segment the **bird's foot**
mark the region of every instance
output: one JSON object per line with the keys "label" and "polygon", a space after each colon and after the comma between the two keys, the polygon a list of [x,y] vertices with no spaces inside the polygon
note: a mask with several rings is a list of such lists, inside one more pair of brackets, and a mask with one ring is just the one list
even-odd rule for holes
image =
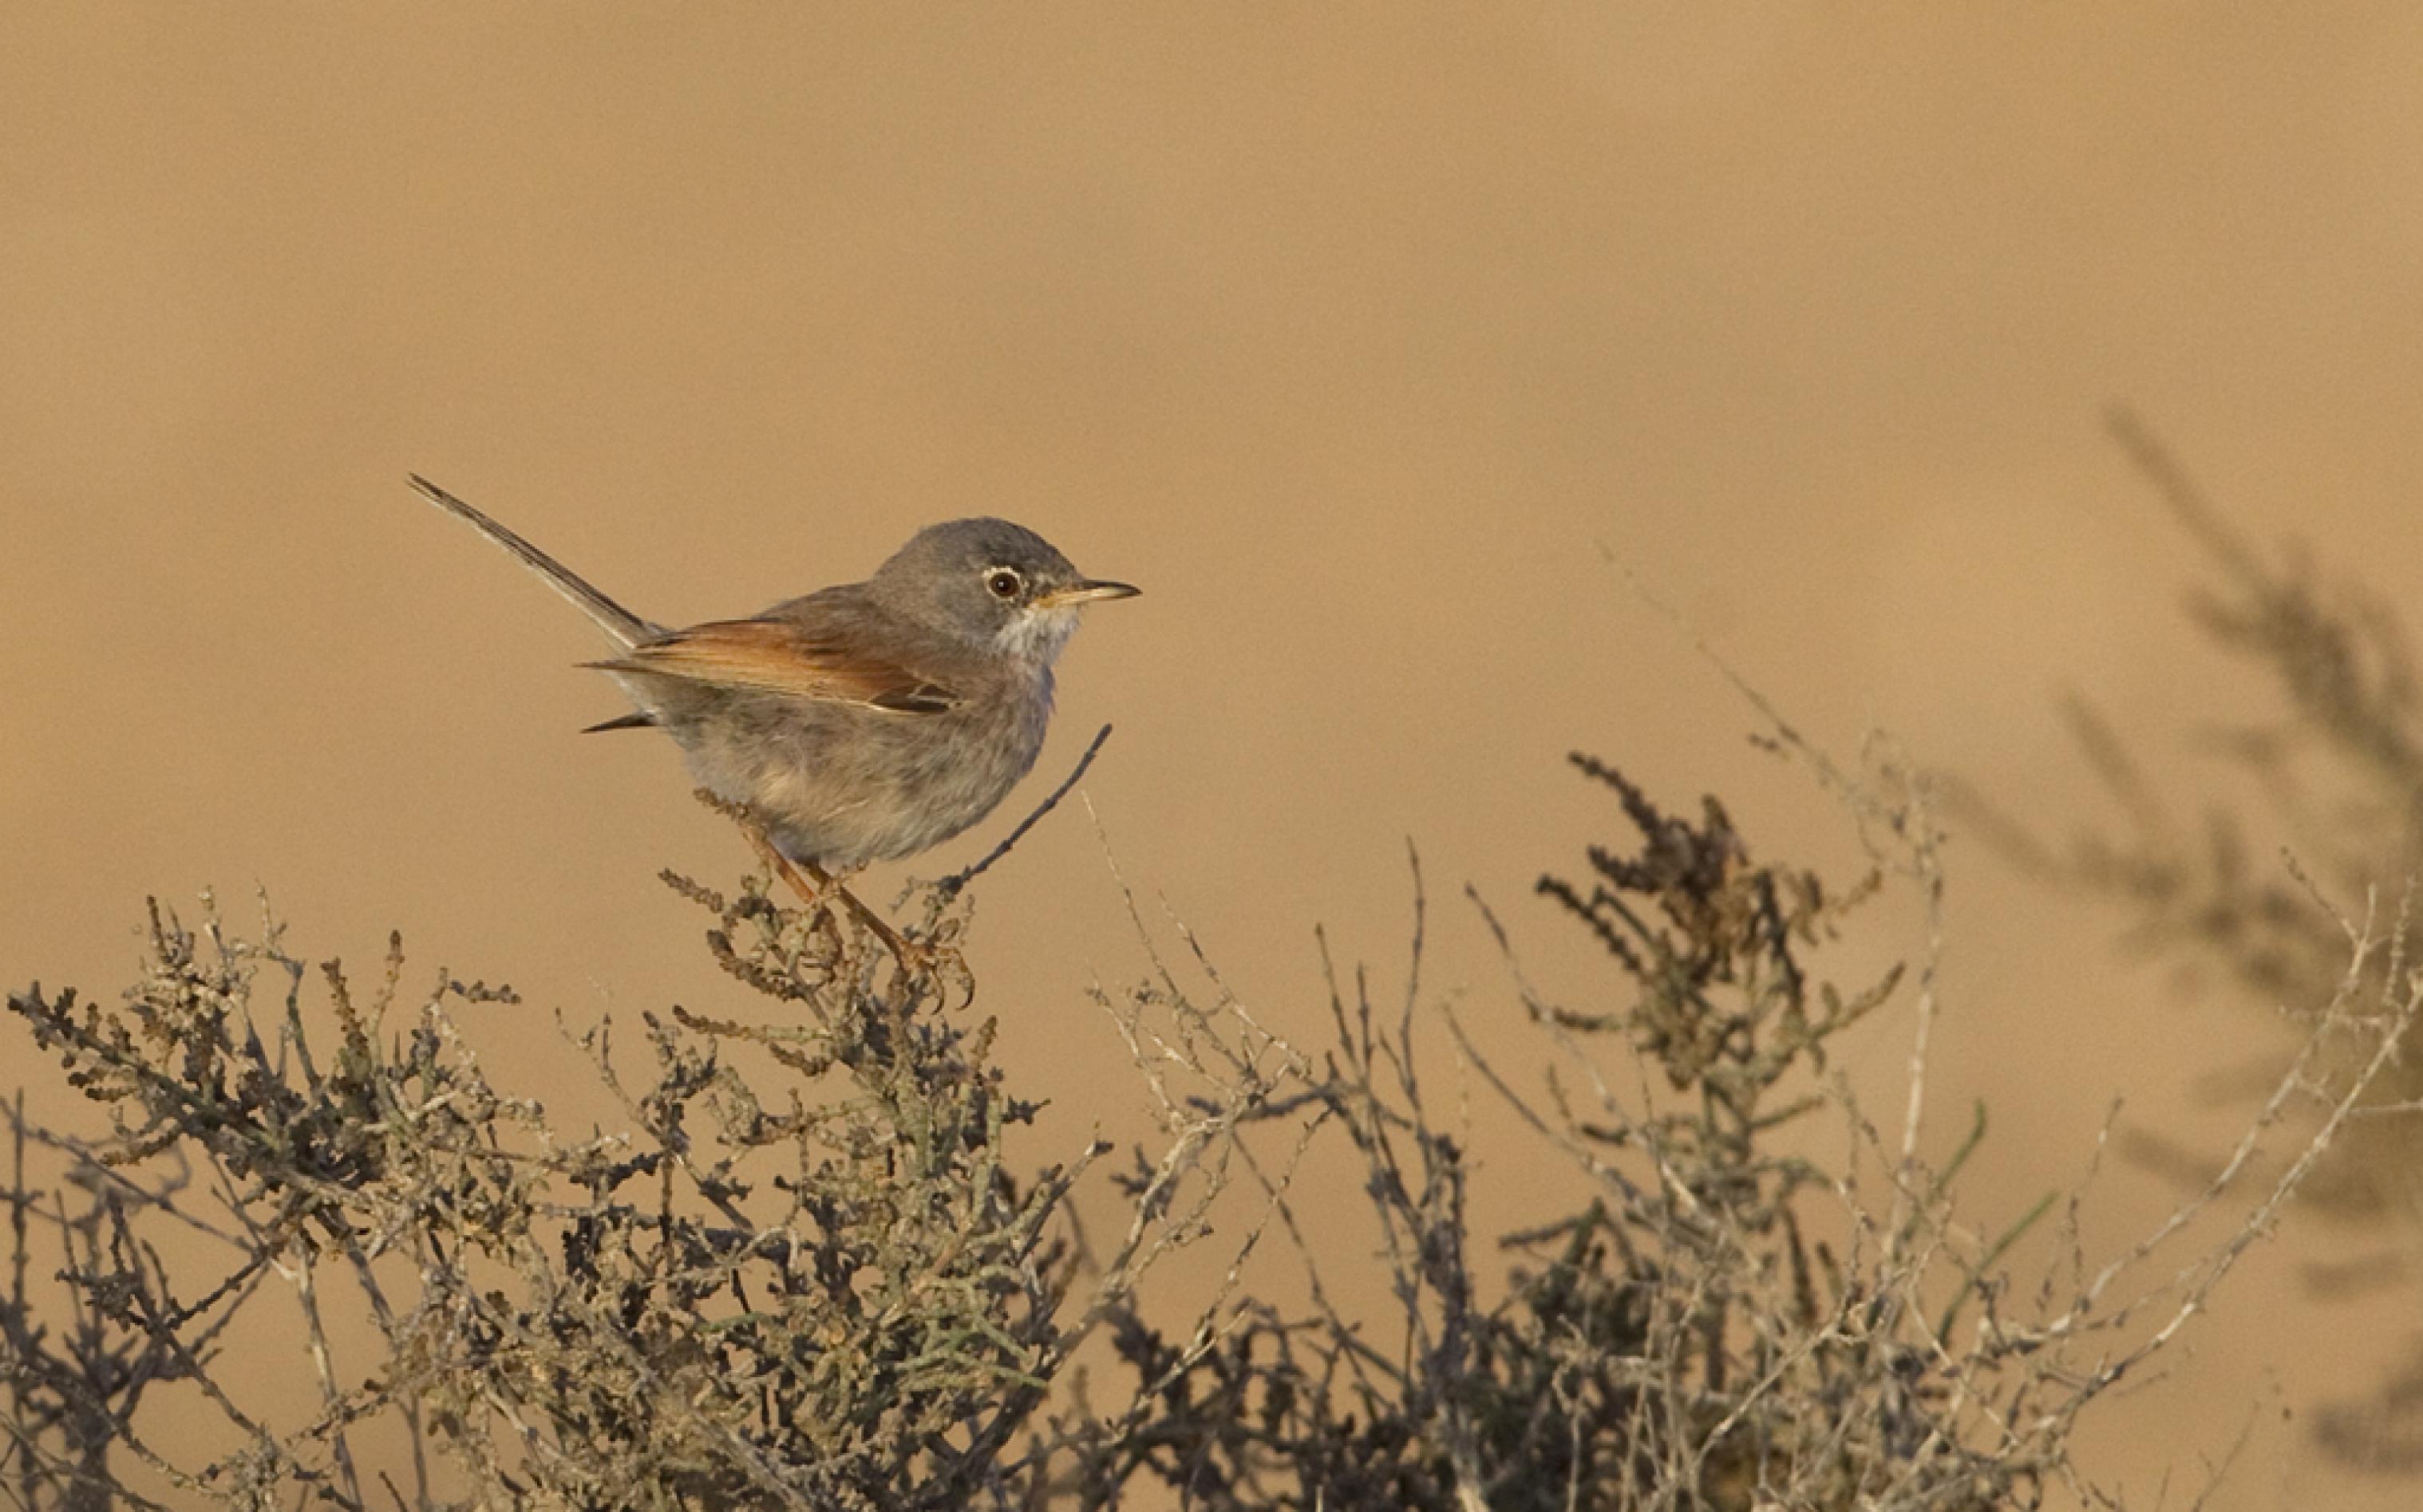
{"label": "bird's foot", "polygon": [[950,988],[964,993],[959,1007],[971,1006],[975,997],[974,978],[960,951],[954,945],[905,937],[841,883],[828,878],[833,892],[887,948],[905,978],[931,983],[947,1002]]}
{"label": "bird's foot", "polygon": [[811,908],[824,907],[836,898],[883,943],[902,971],[910,976],[956,984],[965,992],[965,1005],[974,1000],[974,978],[956,947],[905,937],[835,877],[815,862],[794,862],[776,848],[760,826],[744,823],[743,827],[763,861]]}

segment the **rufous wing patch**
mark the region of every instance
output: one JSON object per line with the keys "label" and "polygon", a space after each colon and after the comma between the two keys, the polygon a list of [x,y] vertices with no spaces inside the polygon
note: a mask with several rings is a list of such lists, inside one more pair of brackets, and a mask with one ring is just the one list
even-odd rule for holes
{"label": "rufous wing patch", "polygon": [[620,658],[583,664],[596,669],[769,692],[806,699],[849,702],[900,714],[932,714],[949,710],[960,701],[956,693],[883,656],[846,643],[843,638],[781,621],[754,619],[702,623],[639,643]]}

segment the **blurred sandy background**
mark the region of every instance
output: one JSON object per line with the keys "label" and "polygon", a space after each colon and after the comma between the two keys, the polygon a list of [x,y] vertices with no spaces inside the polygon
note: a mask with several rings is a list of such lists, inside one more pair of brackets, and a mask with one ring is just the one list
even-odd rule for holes
{"label": "blurred sandy background", "polygon": [[[1094,613],[1065,667],[1061,719],[1021,813],[1105,719],[1118,730],[1085,787],[1128,876],[1187,921],[1266,1019],[1318,1037],[1316,921],[1393,984],[1407,934],[1409,835],[1433,885],[1433,981],[1482,1017],[1507,994],[1459,886],[1469,879],[1504,909],[1542,978],[1576,995],[1605,977],[1528,884],[1612,829],[1609,806],[1560,766],[1576,745],[1618,760],[1676,807],[1720,790],[1765,851],[1852,870],[1846,827],[1798,775],[1747,748],[1748,711],[1601,559],[1619,552],[1820,739],[1847,751],[1870,722],[2056,823],[2094,810],[2054,701],[2077,686],[2162,755],[2193,717],[2243,692],[2176,612],[2199,564],[2096,426],[2106,400],[2137,404],[2259,538],[2296,533],[2397,600],[2422,589],[2423,17],[2411,6],[1570,4],[1421,12],[1405,7],[47,6],[0,8],[0,977],[115,991],[133,964],[141,897],[270,890],[304,952],[369,963],[398,926],[422,967],[514,981],[531,1003],[482,1025],[499,1076],[568,1080],[546,1016],[724,999],[657,867],[729,880],[746,853],[689,799],[661,741],[574,732],[619,710],[578,617],[401,484],[418,469],[503,517],[651,617],[724,616],[866,570],[918,525],[957,512],[1006,512],[1148,596]],[[2041,895],[1972,845],[1960,854],[1936,1093],[1947,1148],[1976,1095],[1998,1120],[1969,1189],[1977,1225],[1995,1228],[2078,1171],[2107,1105],[2193,1140],[2230,1126],[2183,1088],[2271,1033],[2257,1011],[2180,1000],[2161,970],[2114,964],[2105,917]],[[2139,1505],[2179,1503],[2257,1412],[2219,1507],[2409,1505],[2415,1487],[2335,1474],[2304,1437],[2314,1403],[2368,1390],[2410,1344],[2411,1295],[2317,1308],[2291,1264],[2363,1241],[2308,1226],[2232,1279],[2189,1352],[2096,1417],[2088,1465]],[[1143,961],[1085,810],[1069,806],[984,882],[973,955],[1016,1077],[1053,1102],[1034,1159],[1135,1125],[1143,1098],[1085,986],[1133,978]],[[1482,1107],[1484,1227],[1540,1214],[1547,1161]],[[2114,1246],[2166,1205],[2160,1181],[2110,1172],[2088,1236]],[[1907,1044],[1898,1014],[1862,1034],[1849,1072],[1890,1096]],[[0,1047],[54,1113],[67,1103],[10,1025]],[[1006,831],[1009,811],[910,871],[956,868]],[[1853,960],[1904,948],[1889,910]]]}

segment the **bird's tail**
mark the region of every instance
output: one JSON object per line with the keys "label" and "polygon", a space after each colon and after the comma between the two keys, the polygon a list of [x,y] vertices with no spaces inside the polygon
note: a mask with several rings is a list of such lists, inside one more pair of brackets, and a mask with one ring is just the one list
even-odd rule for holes
{"label": "bird's tail", "polygon": [[657,627],[628,611],[526,540],[475,508],[416,474],[408,476],[412,486],[434,504],[463,520],[516,559],[596,623],[618,647],[626,649],[659,632]]}

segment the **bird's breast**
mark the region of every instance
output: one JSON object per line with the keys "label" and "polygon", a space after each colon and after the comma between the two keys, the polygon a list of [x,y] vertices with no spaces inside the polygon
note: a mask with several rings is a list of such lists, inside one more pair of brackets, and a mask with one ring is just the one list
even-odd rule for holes
{"label": "bird's breast", "polygon": [[732,699],[678,732],[700,777],[716,791],[766,815],[784,853],[842,868],[912,856],[969,829],[991,812],[1032,768],[1044,743],[1053,690],[1048,669],[1016,669],[1008,675],[969,681],[954,706],[936,713],[905,713],[771,697]]}

